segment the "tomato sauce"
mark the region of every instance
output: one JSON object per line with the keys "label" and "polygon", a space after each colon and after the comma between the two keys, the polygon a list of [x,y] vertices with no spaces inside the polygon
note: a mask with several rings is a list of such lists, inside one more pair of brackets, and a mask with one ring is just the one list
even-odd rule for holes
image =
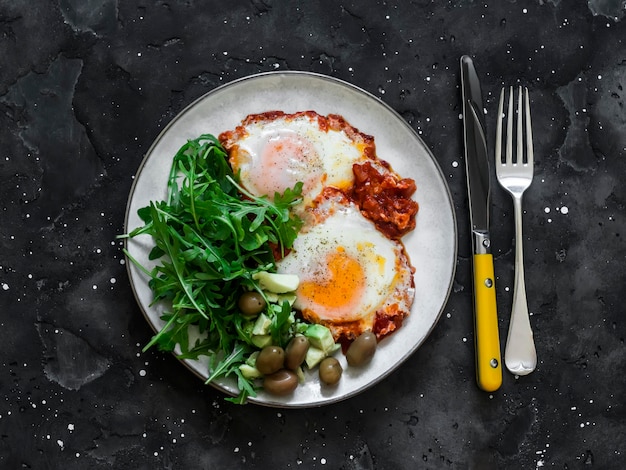
{"label": "tomato sauce", "polygon": [[359,207],[364,216],[376,224],[377,228],[389,238],[397,240],[415,228],[415,217],[419,208],[418,203],[410,198],[417,189],[414,180],[407,178],[400,178],[391,172],[381,172],[370,162],[353,164],[353,170],[355,178],[354,186],[349,196]]}

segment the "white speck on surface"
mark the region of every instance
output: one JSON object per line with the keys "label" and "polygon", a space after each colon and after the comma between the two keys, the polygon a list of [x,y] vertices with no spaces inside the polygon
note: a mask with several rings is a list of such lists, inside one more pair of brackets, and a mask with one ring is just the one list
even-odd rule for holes
{"label": "white speck on surface", "polygon": [[452,167],[455,168],[456,168],[460,165],[459,164],[457,161],[453,161],[452,163]]}
{"label": "white speck on surface", "polygon": [[6,291],[9,290],[9,285],[6,283],[2,283],[2,289]]}
{"label": "white speck on surface", "polygon": [[57,444],[60,448],[62,451],[64,448],[64,442],[61,440],[56,440]]}
{"label": "white speck on surface", "polygon": [[564,206],[562,208],[561,206],[560,212],[563,214],[568,214],[569,210],[568,207]]}
{"label": "white speck on surface", "polygon": [[545,207],[544,210],[545,213],[550,213],[551,209],[549,207]]}
{"label": "white speck on surface", "polygon": [[67,428],[70,433],[74,431],[75,427],[74,424],[70,423],[71,424],[68,424]]}
{"label": "white speck on surface", "polygon": [[139,375],[142,377],[145,377],[146,375],[146,371],[142,369],[142,370],[139,371]]}

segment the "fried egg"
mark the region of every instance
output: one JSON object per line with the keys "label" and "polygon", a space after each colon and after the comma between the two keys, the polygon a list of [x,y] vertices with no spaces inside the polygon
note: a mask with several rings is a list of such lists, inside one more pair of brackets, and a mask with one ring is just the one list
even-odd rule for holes
{"label": "fried egg", "polygon": [[413,271],[402,244],[383,235],[372,222],[363,216],[356,205],[340,192],[328,187],[309,211],[306,225],[297,238],[290,253],[277,263],[279,273],[298,274],[300,282],[296,292],[297,298],[294,305],[308,321],[322,324],[330,328],[336,340],[342,339],[351,340],[369,329],[381,337],[396,329],[409,313],[414,296]]}
{"label": "fried egg", "polygon": [[222,133],[219,139],[229,155],[229,161],[234,173],[238,174],[242,185],[255,196],[267,195],[271,200],[275,193],[283,193],[287,188],[292,188],[299,182],[303,183],[303,201],[305,206],[318,196],[324,187],[331,186],[340,189],[347,189],[353,184],[354,178],[352,167],[354,163],[372,158],[375,154],[373,138],[360,132],[351,126],[341,117],[336,115],[322,116],[312,111],[307,111],[291,114],[276,111],[248,116],[235,130]]}

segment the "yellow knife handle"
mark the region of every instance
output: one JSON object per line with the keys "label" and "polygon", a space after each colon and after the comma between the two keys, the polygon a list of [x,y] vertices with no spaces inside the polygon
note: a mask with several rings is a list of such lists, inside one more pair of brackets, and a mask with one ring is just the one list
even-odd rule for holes
{"label": "yellow knife handle", "polygon": [[494,391],[501,387],[502,381],[502,371],[498,323],[496,303],[494,267],[492,254],[475,254],[473,258],[474,264],[474,311],[475,333],[476,377],[478,385],[483,391]]}

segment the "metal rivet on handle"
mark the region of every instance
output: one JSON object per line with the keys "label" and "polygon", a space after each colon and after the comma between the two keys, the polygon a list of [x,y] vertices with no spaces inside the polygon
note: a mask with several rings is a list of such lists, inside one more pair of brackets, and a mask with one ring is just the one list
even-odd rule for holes
{"label": "metal rivet on handle", "polygon": [[485,287],[491,288],[493,285],[493,280],[490,278],[486,278],[484,282],[484,284],[487,286]]}
{"label": "metal rivet on handle", "polygon": [[496,358],[492,358],[490,362],[490,366],[493,368],[497,368],[498,366],[498,360]]}

